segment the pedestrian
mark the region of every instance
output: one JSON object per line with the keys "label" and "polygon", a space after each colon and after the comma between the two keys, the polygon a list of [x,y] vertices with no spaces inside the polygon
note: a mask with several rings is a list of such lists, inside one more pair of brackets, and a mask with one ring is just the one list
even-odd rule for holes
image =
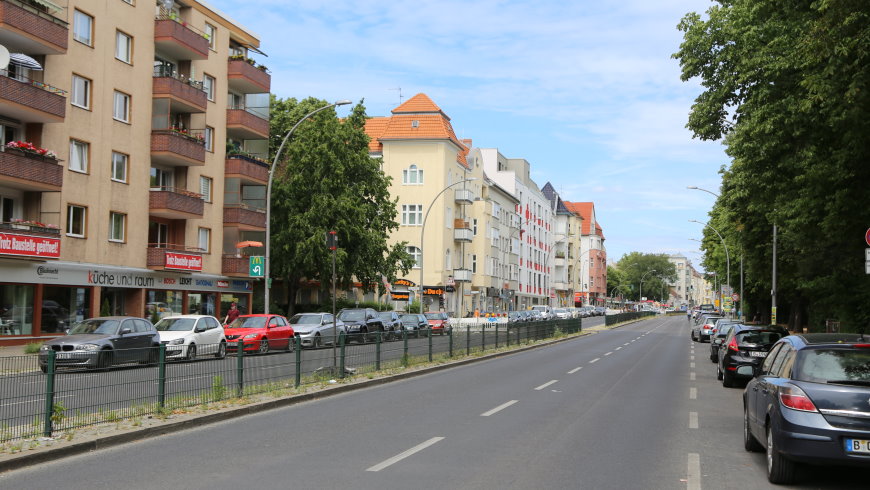
{"label": "pedestrian", "polygon": [[227,325],[231,323],[238,317],[240,313],[237,307],[235,302],[232,302],[224,321],[224,324]]}

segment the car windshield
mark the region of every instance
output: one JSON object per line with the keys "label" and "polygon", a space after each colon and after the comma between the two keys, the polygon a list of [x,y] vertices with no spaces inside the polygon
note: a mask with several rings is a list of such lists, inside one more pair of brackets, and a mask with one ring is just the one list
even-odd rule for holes
{"label": "car windshield", "polygon": [[762,330],[747,330],[736,334],[739,345],[758,345],[767,346],[771,345],[781,338],[782,334],[778,332]]}
{"label": "car windshield", "polygon": [[69,333],[70,335],[79,334],[117,334],[120,323],[118,320],[96,319],[88,319],[79,323],[72,328]]}
{"label": "car windshield", "polygon": [[391,312],[380,312],[378,315],[380,319],[390,321],[392,321],[393,317]]}
{"label": "car windshield", "polygon": [[841,381],[870,381],[870,350],[864,349],[804,349],[796,361],[793,379],[820,383]]}
{"label": "car windshield", "polygon": [[294,325],[319,325],[321,321],[321,315],[301,314],[297,314],[292,317],[289,322]]}
{"label": "car windshield", "polygon": [[227,328],[264,328],[266,324],[266,317],[239,317],[231,323]]}
{"label": "car windshield", "polygon": [[163,318],[154,327],[159,331],[192,331],[198,319],[193,318]]}
{"label": "car windshield", "polygon": [[419,321],[416,315],[403,315],[401,318],[401,322],[404,324],[415,324]]}
{"label": "car windshield", "polygon": [[339,313],[338,319],[344,321],[364,321],[366,318],[365,312],[362,310],[346,310]]}
{"label": "car windshield", "polygon": [[447,316],[446,313],[440,312],[434,312],[430,313],[425,313],[425,317],[429,320],[447,320]]}

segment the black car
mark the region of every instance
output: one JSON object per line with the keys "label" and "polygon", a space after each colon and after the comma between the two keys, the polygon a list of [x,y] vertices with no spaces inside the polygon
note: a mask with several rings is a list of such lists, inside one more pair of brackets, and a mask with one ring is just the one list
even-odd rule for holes
{"label": "black car", "polygon": [[710,339],[710,358],[711,362],[716,363],[718,362],[718,352],[721,345],[724,341],[730,331],[733,324],[740,323],[737,320],[721,319],[716,322],[714,330],[711,334]]}
{"label": "black car", "polygon": [[406,313],[401,316],[401,321],[404,332],[406,332],[408,337],[413,337],[418,338],[422,335],[425,335],[428,331],[429,323],[425,315],[417,313]]}
{"label": "black car", "polygon": [[796,463],[851,465],[870,468],[870,357],[870,337],[856,334],[799,334],[786,337],[777,342],[744,391],[744,446],[747,451],[767,450],[767,478],[773,483],[789,483],[794,480]]}
{"label": "black car", "polygon": [[384,328],[384,340],[387,341],[400,339],[402,334],[402,325],[399,314],[394,311],[383,311],[378,313],[379,318],[382,320]]}
{"label": "black car", "polygon": [[384,323],[373,308],[347,308],[342,310],[337,314],[337,319],[343,323],[350,340],[355,340],[361,343],[369,341],[374,341],[378,332],[384,332]]}
{"label": "black car", "polygon": [[133,362],[143,363],[156,361],[157,348],[160,344],[159,334],[151,322],[143,318],[116,316],[86,319],[78,323],[64,336],[48,341],[41,346],[38,358],[40,368],[43,372],[47,371],[49,351],[55,351],[55,366],[62,367],[107,368],[116,363]]}
{"label": "black car", "polygon": [[743,324],[734,324],[731,330],[719,348],[719,355],[717,377],[721,380],[724,387],[733,387],[738,379],[750,379],[754,368],[762,363],[767,356],[768,352],[775,342],[789,334],[787,330],[776,326],[751,326]]}

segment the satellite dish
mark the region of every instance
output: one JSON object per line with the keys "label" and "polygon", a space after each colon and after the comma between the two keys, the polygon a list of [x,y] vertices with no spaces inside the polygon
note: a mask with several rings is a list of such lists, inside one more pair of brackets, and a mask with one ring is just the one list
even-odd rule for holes
{"label": "satellite dish", "polygon": [[9,52],[6,47],[0,44],[0,70],[5,70],[8,66],[10,60],[10,56]]}
{"label": "satellite dish", "polygon": [[169,11],[171,10],[174,4],[174,0],[163,0],[162,3],[163,8]]}

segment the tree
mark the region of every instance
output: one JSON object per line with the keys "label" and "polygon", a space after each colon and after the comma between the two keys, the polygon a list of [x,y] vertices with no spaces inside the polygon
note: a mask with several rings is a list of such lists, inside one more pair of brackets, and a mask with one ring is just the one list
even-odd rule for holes
{"label": "tree", "polygon": [[[726,241],[744,254],[749,299],[752,304],[770,305],[773,224],[778,227],[778,315],[794,328],[819,325],[824,318],[837,318],[854,328],[870,322],[870,311],[863,307],[870,299],[870,284],[863,271],[862,235],[870,222],[870,165],[866,165],[870,156],[870,89],[870,3],[862,0],[820,1],[776,0],[721,0],[707,11],[707,19],[689,12],[678,25],[685,37],[675,57],[680,60],[683,81],[698,77],[704,88],[692,107],[687,126],[699,139],[723,141],[732,163],[722,170],[722,195],[710,215],[726,230]],[[711,244],[705,261],[720,269]]]}
{"label": "tree", "polygon": [[647,254],[639,252],[631,252],[624,255],[616,264],[620,277],[623,281],[622,286],[628,297],[638,302],[641,297],[641,280],[643,280],[643,291],[647,292],[646,297],[667,300],[668,284],[676,280],[676,267],[668,260],[668,256],[664,254]]}
{"label": "tree", "polygon": [[[331,230],[337,231],[339,242],[336,254],[337,288],[348,289],[356,282],[361,283],[363,290],[371,290],[384,276],[391,280],[395,279],[397,271],[407,272],[414,262],[405,250],[405,243],[388,244],[390,233],[398,228],[396,203],[389,195],[390,178],[381,171],[381,160],[370,158],[368,150],[369,139],[364,130],[366,115],[361,101],[346,119],[339,120],[333,110],[322,111],[299,126],[286,146],[276,169],[272,193],[271,267],[276,274],[284,278],[290,301],[288,314],[292,314],[297,290],[302,279],[318,280],[323,291],[330,291],[332,272],[332,256],[325,244],[326,233]],[[272,95],[270,152],[274,154],[288,130],[306,114],[329,103],[312,98],[299,101],[295,99],[278,99]]]}

